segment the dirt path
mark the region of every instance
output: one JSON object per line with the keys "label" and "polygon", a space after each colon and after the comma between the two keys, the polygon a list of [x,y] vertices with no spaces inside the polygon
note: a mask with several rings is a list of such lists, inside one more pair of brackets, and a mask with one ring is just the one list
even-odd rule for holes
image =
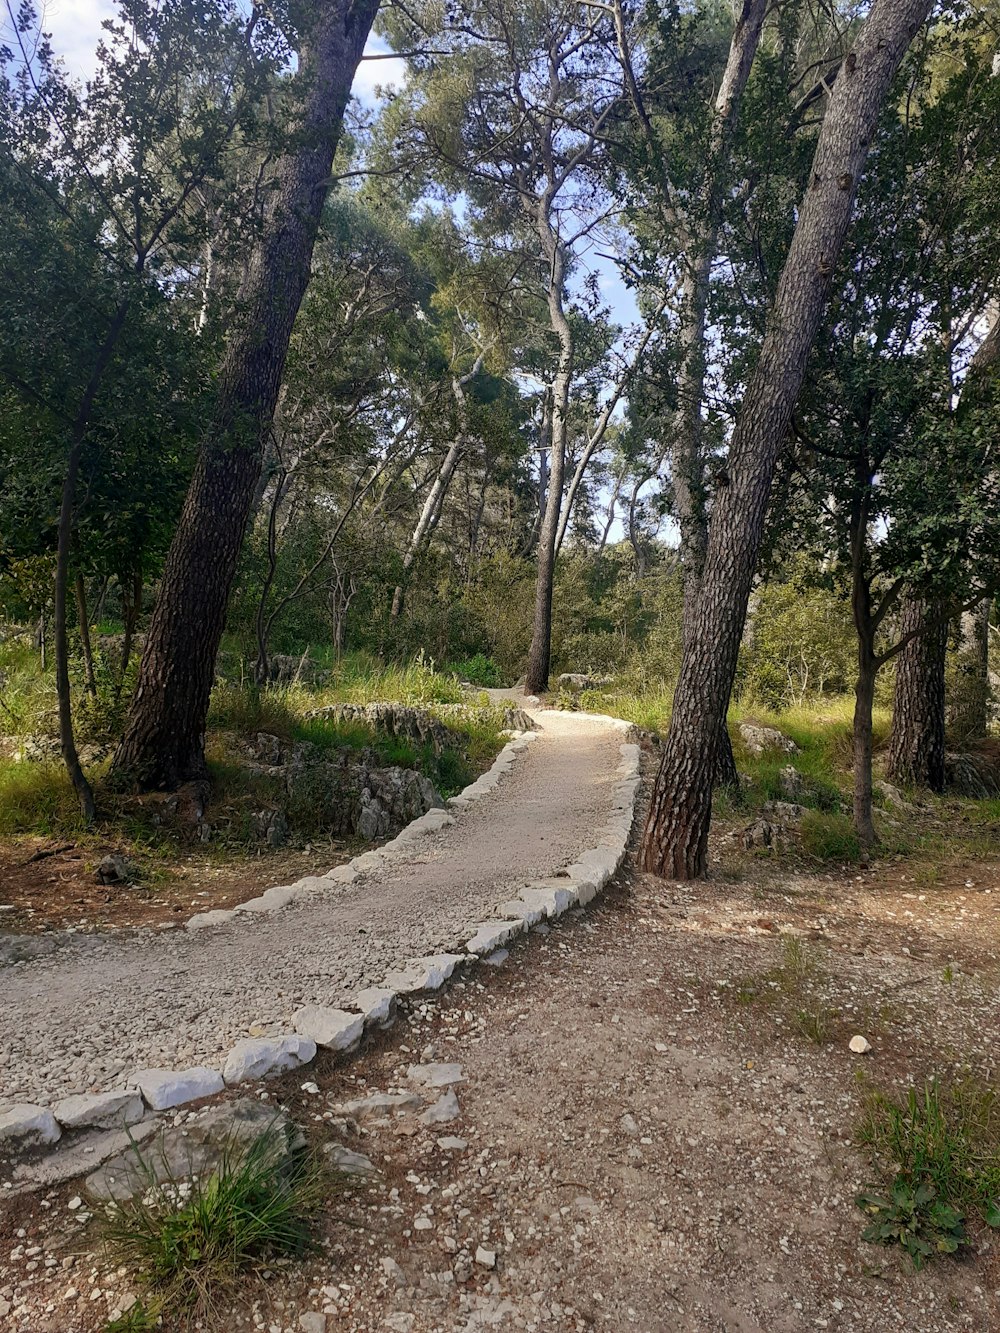
{"label": "dirt path", "polygon": [[240,919],[217,930],[190,934],[180,930],[45,937],[51,952],[0,967],[0,1104],[27,1101],[47,1104],[68,1093],[112,1086],[137,1066],[216,1064],[239,1037],[288,1031],[292,1010],[305,1003],[336,1004],[361,986],[379,984],[387,972],[413,957],[457,946],[470,927],[530,880],[553,874],[591,844],[591,833],[609,813],[622,733],[606,722],[582,714],[547,712],[539,716],[543,730],[492,795],[459,816],[456,824],[416,845],[412,856],[349,887],[334,887],[319,901],[290,907],[273,916]]}

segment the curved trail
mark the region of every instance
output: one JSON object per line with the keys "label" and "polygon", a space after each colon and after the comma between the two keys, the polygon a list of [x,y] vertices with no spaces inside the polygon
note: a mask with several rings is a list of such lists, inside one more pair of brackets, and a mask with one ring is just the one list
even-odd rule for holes
{"label": "curved trail", "polygon": [[592,832],[609,814],[622,734],[605,720],[580,713],[539,713],[542,730],[493,794],[459,815],[455,824],[414,844],[408,856],[347,886],[333,885],[321,898],[295,904],[271,916],[240,916],[216,930],[75,935],[50,955],[0,968],[0,1106],[20,1101],[50,1103],[70,1093],[115,1086],[134,1069],[147,1066],[218,1065],[240,1037],[289,1031],[292,1012],[304,1003],[336,1005],[363,986],[380,985],[387,972],[417,956],[456,947],[499,904],[532,880],[555,874],[592,843]]}

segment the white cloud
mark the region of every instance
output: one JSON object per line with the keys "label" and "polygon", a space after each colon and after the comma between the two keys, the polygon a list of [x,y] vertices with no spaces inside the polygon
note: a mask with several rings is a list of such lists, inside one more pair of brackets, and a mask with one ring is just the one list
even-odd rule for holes
{"label": "white cloud", "polygon": [[[113,0],[47,0],[43,9],[43,29],[51,34],[54,50],[63,60],[69,74],[75,78],[85,79],[93,73],[96,62],[96,48],[101,35],[101,23],[116,14],[117,8]],[[405,81],[405,62],[396,58],[361,61],[352,90],[359,100],[370,106],[377,103],[376,87],[399,89]],[[366,54],[385,54],[389,49],[382,39],[371,37],[366,45]]]}
{"label": "white cloud", "polygon": [[85,79],[93,73],[96,63],[96,48],[101,35],[101,23],[116,14],[116,7],[112,0],[48,0],[42,10],[42,25],[44,30],[51,34],[54,50],[63,60],[69,74],[75,78]]}

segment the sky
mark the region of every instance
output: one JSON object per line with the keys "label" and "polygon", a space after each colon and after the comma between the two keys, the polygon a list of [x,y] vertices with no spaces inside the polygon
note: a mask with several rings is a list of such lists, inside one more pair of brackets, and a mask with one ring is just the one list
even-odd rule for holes
{"label": "sky", "polygon": [[[63,59],[69,75],[85,80],[94,70],[96,46],[101,36],[101,23],[116,13],[114,0],[41,0],[43,5],[44,27],[51,35],[55,51]],[[626,326],[637,318],[634,298],[625,287],[615,266],[608,261],[592,255],[581,255],[582,266],[597,271],[601,296],[611,307],[613,318]],[[376,88],[402,84],[404,76],[404,62],[395,58],[382,59],[363,59],[352,89],[360,102],[370,106],[377,105]],[[368,56],[388,52],[387,43],[376,37],[370,37],[365,49]]]}
{"label": "sky", "polygon": [[[62,60],[70,77],[85,80],[93,73],[96,63],[96,48],[100,38],[102,23],[118,11],[114,0],[38,0],[43,16],[43,28],[51,37],[54,51]],[[626,288],[615,265],[606,259],[587,253],[578,256],[582,269],[591,269],[597,273],[601,297],[609,305],[613,319],[623,326],[631,325],[638,317],[633,294]],[[368,106],[378,105],[377,88],[401,84],[405,76],[405,63],[397,58],[362,59],[352,90],[359,101]],[[376,37],[370,37],[365,49],[368,56],[388,52],[387,43]],[[613,536],[619,536],[617,519]]]}

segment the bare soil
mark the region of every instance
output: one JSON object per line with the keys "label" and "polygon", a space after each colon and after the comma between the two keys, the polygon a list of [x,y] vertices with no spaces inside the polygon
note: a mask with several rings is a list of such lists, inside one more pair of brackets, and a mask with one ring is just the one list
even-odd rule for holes
{"label": "bare soil", "polygon": [[[955,1332],[1000,1329],[1000,1250],[991,1233],[974,1230],[967,1252],[916,1273],[901,1253],[864,1244],[855,1193],[872,1182],[872,1169],[853,1139],[865,1089],[896,1090],[928,1076],[994,1078],[1000,999],[1000,876],[995,858],[924,875],[919,864],[900,862],[866,872],[808,873],[745,857],[742,879],[678,886],[632,873],[583,912],[521,940],[501,967],[485,968],[408,1013],[351,1061],[325,1056],[307,1071],[271,1083],[265,1095],[290,1109],[317,1145],[334,1138],[368,1155],[379,1170],[373,1181],[332,1200],[318,1255],[305,1263],[273,1267],[196,1326],[208,1330],[264,1329],[271,1333],[301,1333],[301,1315],[325,1316],[325,1333],[470,1333],[482,1329],[637,1331],[641,1333]],[[125,1298],[127,1278],[109,1272],[67,1202],[76,1186],[11,1201],[0,1227],[0,1297],[24,1313],[9,1327],[34,1333],[94,1333]],[[411,1113],[378,1123],[344,1124],[334,1109],[344,1098],[406,1086],[409,1063],[430,1058],[461,1063],[460,1120],[428,1129]],[[853,1056],[846,1043],[856,1031],[872,1042],[871,1055]],[[476,1262],[479,1247],[496,1255],[495,1269]],[[185,1327],[173,1311],[164,1318],[165,1333]],[[439,1146],[444,1135],[459,1136],[466,1148]]]}
{"label": "bare soil", "polygon": [[[117,840],[97,837],[80,840],[23,837],[0,844],[0,929],[21,935],[71,928],[94,931],[141,926],[177,927],[195,912],[233,907],[256,896],[272,885],[327,871],[350,858],[358,850],[342,842],[319,843],[305,850],[261,848],[250,852],[160,845],[154,853],[137,857],[134,848]],[[135,883],[99,884],[96,871],[103,857],[116,853],[139,862],[140,872]]]}

